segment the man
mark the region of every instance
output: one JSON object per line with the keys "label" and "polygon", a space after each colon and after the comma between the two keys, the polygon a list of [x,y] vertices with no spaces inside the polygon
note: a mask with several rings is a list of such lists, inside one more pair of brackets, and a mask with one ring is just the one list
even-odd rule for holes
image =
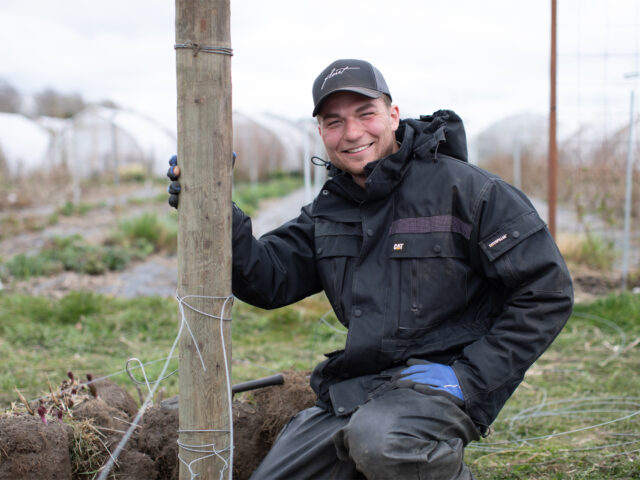
{"label": "man", "polygon": [[277,308],[324,290],[339,320],[349,329],[344,350],[330,353],[315,369],[310,382],[318,398],[317,406],[297,414],[285,428],[252,478],[473,479],[463,460],[463,447],[485,433],[526,372],[559,333],[570,315],[574,295],[568,270],[548,230],[525,195],[495,176],[467,163],[466,140],[462,122],[454,112],[444,110],[416,120],[402,120],[382,74],[368,62],[353,59],[333,61],[317,78],[313,86],[314,114],[330,163],[330,177],[313,203],[302,208],[300,216],[256,240],[252,235],[250,218],[233,206],[233,293],[242,300],[263,308]]}

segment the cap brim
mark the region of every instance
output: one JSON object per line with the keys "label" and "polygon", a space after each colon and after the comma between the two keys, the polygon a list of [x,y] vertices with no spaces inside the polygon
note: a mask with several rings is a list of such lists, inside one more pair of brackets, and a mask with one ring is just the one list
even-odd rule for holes
{"label": "cap brim", "polygon": [[383,92],[363,87],[350,87],[346,86],[331,91],[326,94],[319,99],[313,111],[312,117],[314,117],[318,114],[324,100],[333,94],[337,92],[348,91],[360,94],[370,98],[377,98],[383,95]]}

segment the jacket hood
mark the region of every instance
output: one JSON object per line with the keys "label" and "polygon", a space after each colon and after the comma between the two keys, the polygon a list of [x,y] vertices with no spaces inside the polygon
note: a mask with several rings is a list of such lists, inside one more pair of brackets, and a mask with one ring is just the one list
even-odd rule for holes
{"label": "jacket hood", "polygon": [[[412,119],[403,120],[402,124],[409,125],[416,131],[413,151],[416,156],[425,159],[434,156],[436,161],[438,153],[454,157],[468,163],[468,154],[465,129],[461,118],[454,112],[450,110],[440,110],[430,115],[422,115],[418,120]],[[398,134],[402,134],[399,127]]]}

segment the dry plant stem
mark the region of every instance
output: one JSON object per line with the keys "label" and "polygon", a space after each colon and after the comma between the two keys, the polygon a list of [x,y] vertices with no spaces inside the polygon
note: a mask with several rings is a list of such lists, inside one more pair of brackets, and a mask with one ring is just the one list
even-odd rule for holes
{"label": "dry plant stem", "polygon": [[48,382],[48,386],[50,394],[50,397],[54,404],[58,407],[63,408],[62,404],[61,403],[58,399],[54,392],[50,382]]}
{"label": "dry plant stem", "polygon": [[35,415],[35,413],[30,406],[28,402],[21,393],[18,389],[17,387],[14,387],[15,392],[16,392],[27,411],[30,415]]}

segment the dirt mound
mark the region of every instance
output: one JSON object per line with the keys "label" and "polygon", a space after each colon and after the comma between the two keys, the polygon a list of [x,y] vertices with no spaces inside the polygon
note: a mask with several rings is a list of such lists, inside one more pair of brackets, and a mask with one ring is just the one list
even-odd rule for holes
{"label": "dirt mound", "polygon": [[253,392],[250,399],[246,402],[234,402],[234,478],[247,480],[274,443],[276,437],[281,430],[296,413],[315,404],[315,395],[309,386],[309,373],[301,372],[288,372],[284,374],[285,380],[284,385],[260,389]]}
{"label": "dirt mound", "polygon": [[62,423],[50,423],[45,425],[38,417],[27,415],[14,415],[0,418],[0,480],[38,479],[66,480],[72,477],[72,470],[69,452],[72,436],[72,428]]}
{"label": "dirt mound", "polygon": [[[76,456],[91,443],[102,446],[100,453],[92,452],[82,465],[88,465],[87,461],[99,462],[95,470],[109,458],[106,449],[112,452],[137,411],[134,399],[123,389],[109,380],[94,383],[96,395],[88,394],[72,406],[72,416],[60,421],[56,418],[45,423],[36,415],[32,416],[25,412],[13,412],[0,417],[0,480],[24,480],[36,478],[67,479],[86,478],[85,470],[72,463],[69,452]],[[284,385],[257,390],[234,402],[233,409],[234,437],[234,479],[247,479],[268,451],[278,433],[295,413],[314,404],[315,397],[309,386],[309,373],[287,372]],[[178,450],[178,415],[177,402],[168,402],[168,406],[154,405],[147,409],[139,426],[121,454],[114,472],[119,479],[173,480],[178,478],[179,471]],[[71,424],[78,425],[80,421],[90,431],[99,433],[82,443]]]}
{"label": "dirt mound", "polygon": [[145,412],[136,435],[132,443],[138,451],[146,455],[153,460],[155,466],[154,471],[158,479],[178,479],[179,470],[177,441],[178,437],[178,409],[168,410],[159,406],[152,406]]}

